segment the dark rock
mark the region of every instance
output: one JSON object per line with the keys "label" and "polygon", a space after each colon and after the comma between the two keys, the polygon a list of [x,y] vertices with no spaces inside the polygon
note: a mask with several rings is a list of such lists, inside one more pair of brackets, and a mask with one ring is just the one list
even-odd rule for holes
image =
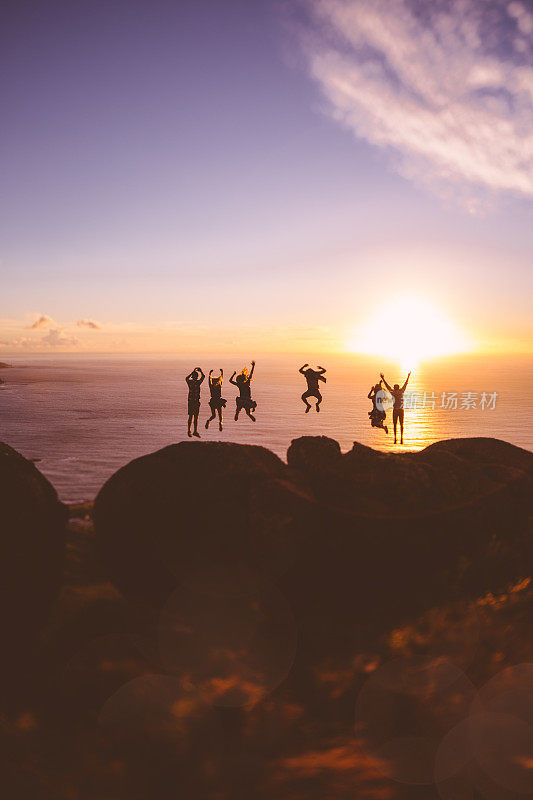
{"label": "dark rock", "polygon": [[120,470],[104,485],[95,502],[94,513],[98,548],[115,585],[130,598],[160,605],[183,579],[192,573],[214,564],[236,564],[243,562],[267,575],[279,575],[295,560],[316,517],[310,496],[301,480],[275,455],[262,447],[221,443],[182,442],[135,460]]}
{"label": "dark rock", "polygon": [[351,451],[341,455],[337,443],[322,437],[294,440],[288,452],[288,465],[302,473],[319,502],[321,536],[309,544],[304,557],[283,579],[282,586],[294,606],[301,632],[306,629],[309,642],[346,640],[347,630],[360,615],[359,625],[375,631],[385,619],[392,623],[442,600],[504,588],[508,582],[530,575],[533,568],[533,553],[527,518],[531,512],[533,454],[495,439],[454,440],[438,443],[418,453],[385,454],[355,443]]}
{"label": "dark rock", "polygon": [[325,436],[306,436],[293,440],[288,450],[287,459],[289,465],[293,465],[305,472],[311,470],[318,470],[327,471],[334,470],[341,463],[342,455],[340,446],[338,442]]}
{"label": "dark rock", "polygon": [[533,477],[533,454],[529,451],[499,439],[483,437],[475,438],[459,438],[439,441],[427,447],[423,452],[426,458],[430,458],[435,454],[444,451],[454,454],[464,459],[482,466],[493,464],[498,464],[522,470]]}
{"label": "dark rock", "polygon": [[54,701],[53,712],[55,719],[60,715],[71,727],[95,723],[101,708],[107,699],[125,683],[142,675],[157,671],[157,652],[152,642],[137,634],[109,634],[85,642],[71,658],[58,676],[57,689],[53,696]]}
{"label": "dark rock", "polygon": [[439,442],[419,452],[398,454],[383,453],[357,443],[345,455],[341,454],[338,443],[325,437],[303,437],[292,442],[287,455],[288,465],[303,473],[319,499],[328,506],[374,517],[398,517],[446,511],[481,498],[485,499],[507,487],[514,485],[524,490],[533,476],[533,454],[502,441],[494,439],[456,439]]}
{"label": "dark rock", "polygon": [[195,573],[218,564],[234,566],[242,562],[277,580],[295,612],[300,636],[300,649],[346,646],[346,637],[366,627],[373,632],[443,600],[497,590],[532,572],[533,552],[527,521],[531,505],[531,454],[496,440],[456,440],[437,444],[418,453],[386,454],[358,444],[343,455],[337,442],[325,437],[304,437],[293,442],[288,453],[288,467],[265,448],[223,443],[180,443],[134,461],[116,473],[102,489],[95,503],[95,526],[99,551],[115,585],[128,597],[160,607],[174,588]]}
{"label": "dark rock", "polygon": [[66,509],[58,500],[56,491],[35,466],[6,444],[0,443],[0,484],[1,534],[0,581],[1,589],[0,622],[3,643],[2,668],[7,668],[27,657],[26,648],[44,620],[61,583],[64,562]]}

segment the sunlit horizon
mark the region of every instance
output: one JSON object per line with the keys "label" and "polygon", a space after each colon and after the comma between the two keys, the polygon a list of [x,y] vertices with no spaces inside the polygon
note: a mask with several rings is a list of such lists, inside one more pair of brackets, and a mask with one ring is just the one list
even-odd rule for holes
{"label": "sunlit horizon", "polygon": [[373,355],[393,360],[407,370],[414,369],[422,362],[445,356],[471,352],[475,349],[475,342],[465,333],[444,313],[425,298],[414,295],[401,295],[391,299],[374,312],[347,342],[346,346],[349,351],[365,355]]}
{"label": "sunlit horizon", "polygon": [[[282,14],[292,6],[267,0],[253,3],[207,3],[205,16],[194,4],[165,4],[156,15],[150,4],[100,6],[39,4],[35,15],[12,3],[4,15],[2,169],[4,193],[0,199],[0,268],[2,275],[0,358],[35,353],[135,353],[262,352],[335,353],[357,346],[409,362],[475,347],[477,352],[533,352],[531,313],[531,205],[533,194],[529,132],[532,98],[525,90],[531,42],[519,35],[529,16],[508,14],[497,0],[487,0],[493,12],[479,16],[469,0],[459,14],[441,9],[420,17],[401,1],[399,17],[385,13],[385,5],[355,0],[309,2],[296,30]],[[410,291],[434,305],[455,330],[442,323],[427,342],[414,331],[397,347],[373,347],[372,316]],[[466,18],[473,29],[481,28],[472,53],[461,33]],[[158,45],[147,52],[146,30]],[[438,42],[438,59],[426,42]],[[34,55],[22,60],[17,46]],[[408,67],[397,54],[410,53]],[[120,38],[102,34],[120,29]]]}

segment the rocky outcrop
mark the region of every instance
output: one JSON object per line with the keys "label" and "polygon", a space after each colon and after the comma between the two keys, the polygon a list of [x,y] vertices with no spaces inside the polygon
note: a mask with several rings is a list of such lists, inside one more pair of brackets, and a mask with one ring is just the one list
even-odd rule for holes
{"label": "rocky outcrop", "polygon": [[[532,609],[530,533],[524,523],[531,504],[531,454],[495,440],[452,440],[411,455],[386,455],[358,445],[344,455],[334,440],[318,437],[295,440],[289,452],[289,467],[263,448],[193,442],[169,447],[126,465],[102,488],[96,504],[98,546],[107,568],[94,553],[90,505],[72,508],[63,588],[30,660],[33,671],[15,708],[2,711],[2,773],[8,797],[61,798],[79,796],[79,785],[91,786],[92,796],[167,798],[171,796],[269,799],[383,797],[436,796],[435,776],[443,797],[456,788],[466,796],[489,787],[489,776],[509,776],[525,797],[531,782],[520,760],[528,750]],[[2,457],[9,468],[2,495],[3,509],[16,509],[18,533],[30,519],[38,519],[38,533],[58,499],[32,465],[5,447]],[[18,600],[16,583],[28,590],[27,546],[18,559],[4,551],[4,572],[15,576],[4,598],[5,620]],[[51,539],[41,544],[24,534],[42,562],[34,577],[50,576]],[[506,584],[507,576],[522,577],[501,593],[483,593],[471,602],[477,584],[487,589]],[[478,763],[472,745],[491,756]],[[108,573],[128,597],[123,597],[107,581]],[[471,704],[477,694],[487,713]],[[474,728],[466,719],[475,710]],[[3,681],[11,694],[14,681]]]}
{"label": "rocky outcrop", "polygon": [[343,455],[336,441],[323,437],[302,437],[292,442],[287,455],[288,465],[302,472],[320,500],[329,507],[372,517],[400,517],[448,511],[481,500],[488,502],[492,496],[505,490],[526,496],[533,474],[533,454],[502,441],[494,439],[456,439],[439,442],[419,452],[398,454],[383,453],[355,442],[350,451]]}
{"label": "rocky outcrop", "polygon": [[287,588],[297,603],[313,597],[312,586],[323,586],[321,607],[316,609],[317,617],[324,613],[324,604],[332,604],[326,617],[340,619],[339,609],[368,605],[368,615],[409,614],[441,599],[502,588],[513,579],[530,575],[533,568],[533,549],[527,518],[531,512],[533,454],[495,439],[470,439],[443,441],[417,453],[385,454],[356,443],[349,452],[342,454],[336,442],[324,437],[304,437],[293,442],[288,452],[288,465],[301,473],[315,495],[320,506],[322,538],[308,549],[305,567],[289,576]]}
{"label": "rocky outcrop", "polygon": [[0,442],[0,582],[2,601],[0,605],[0,625],[3,645],[2,668],[24,657],[23,651],[43,621],[61,584],[65,546],[66,508],[59,502],[54,488],[33,464],[7,445]]}
{"label": "rocky outcrop", "polygon": [[275,455],[262,447],[221,443],[182,442],[135,460],[117,472],[104,486],[96,498],[94,511],[96,535],[100,554],[116,586],[128,597],[158,605],[190,574],[213,564],[237,564],[242,562],[267,575],[278,576],[295,560],[316,519],[311,498],[302,481]]}
{"label": "rocky outcrop", "polygon": [[367,605],[375,629],[379,615],[390,619],[391,607],[400,617],[445,598],[496,589],[532,571],[532,545],[527,523],[530,507],[533,454],[494,439],[452,440],[438,443],[418,453],[386,454],[358,444],[343,455],[337,442],[325,437],[304,437],[294,441],[288,451],[288,466],[265,448],[223,443],[180,443],[134,461],[116,473],[102,489],[95,503],[95,522],[99,551],[115,585],[127,596],[159,606],[190,574],[216,564],[245,564],[277,580],[309,628],[349,623]]}

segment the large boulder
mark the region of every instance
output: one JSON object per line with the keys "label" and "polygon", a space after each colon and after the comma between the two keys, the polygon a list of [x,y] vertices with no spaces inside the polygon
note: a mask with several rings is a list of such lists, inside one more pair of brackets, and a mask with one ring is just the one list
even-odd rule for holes
{"label": "large boulder", "polygon": [[533,478],[533,453],[502,440],[488,437],[477,437],[475,438],[458,438],[439,441],[425,448],[420,455],[427,459],[433,457],[435,453],[446,452],[452,453],[468,462],[476,463],[479,467],[486,468],[492,464],[503,465],[521,470]]}
{"label": "large boulder", "polygon": [[61,584],[64,563],[66,507],[58,501],[57,493],[49,482],[34,465],[6,444],[0,442],[0,516],[1,524],[0,547],[0,589],[2,601],[0,605],[0,625],[3,646],[2,669],[19,662],[25,655],[25,649],[44,620]]}
{"label": "large boulder", "polygon": [[244,563],[269,577],[278,577],[296,559],[316,519],[312,498],[301,479],[276,456],[262,447],[224,443],[182,442],[134,460],[112,476],[97,496],[94,509],[95,527],[98,549],[115,585],[128,597],[160,607],[172,590],[190,575],[216,564],[234,565]]}

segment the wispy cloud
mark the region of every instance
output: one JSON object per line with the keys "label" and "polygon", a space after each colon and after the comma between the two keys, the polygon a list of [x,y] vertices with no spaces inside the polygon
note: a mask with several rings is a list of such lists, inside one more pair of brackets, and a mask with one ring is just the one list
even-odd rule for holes
{"label": "wispy cloud", "polygon": [[0,346],[18,349],[27,349],[34,346],[34,340],[29,337],[17,337],[10,340],[4,340],[0,341]]}
{"label": "wispy cloud", "polygon": [[45,327],[50,324],[54,324],[52,318],[47,315],[39,315],[32,324],[28,326],[28,330],[33,330]]}
{"label": "wispy cloud", "polygon": [[86,327],[90,329],[97,330],[101,330],[101,325],[95,321],[90,319],[81,319],[76,322],[78,327]]}
{"label": "wispy cloud", "polygon": [[411,177],[494,192],[509,191],[533,198],[533,7],[517,0],[371,0],[303,0],[307,15],[301,34],[308,67],[327,99],[330,113],[359,137],[395,153],[398,167]]}

